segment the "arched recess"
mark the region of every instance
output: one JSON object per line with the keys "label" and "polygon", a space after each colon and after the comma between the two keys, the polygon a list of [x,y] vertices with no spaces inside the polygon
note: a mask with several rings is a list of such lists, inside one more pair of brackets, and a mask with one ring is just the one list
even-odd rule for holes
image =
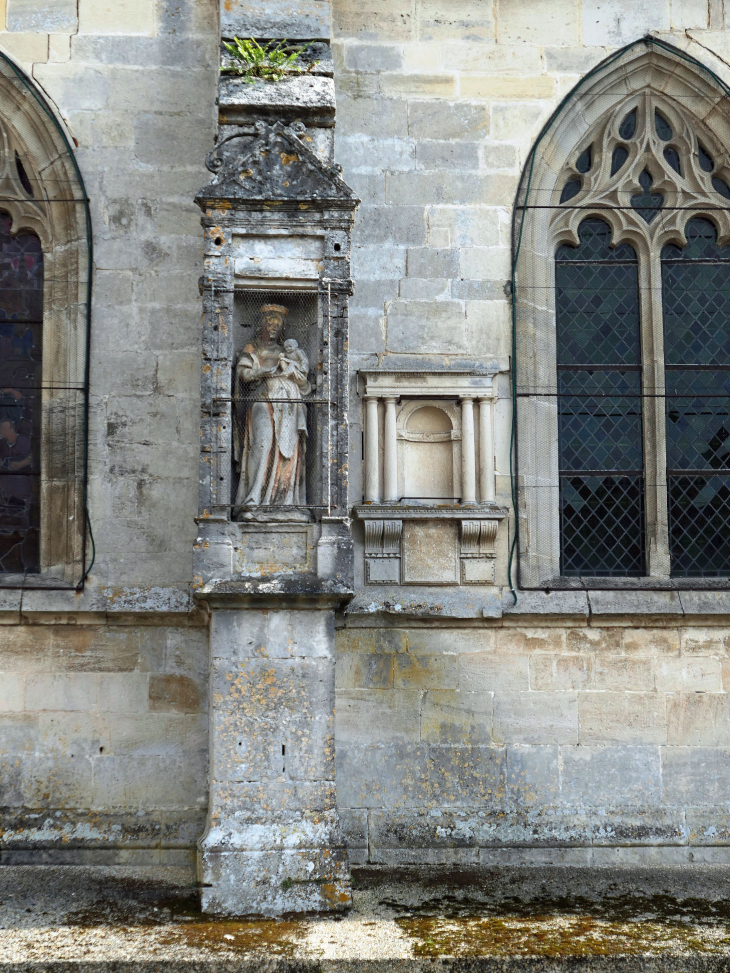
{"label": "arched recess", "polygon": [[[90,299],[91,236],[88,201],[83,182],[64,128],[35,84],[5,56],[0,54],[0,213],[9,218],[11,239],[38,237],[42,254],[43,273],[42,302],[42,358],[32,392],[40,407],[40,415],[33,418],[38,437],[38,468],[33,471],[38,478],[39,516],[39,551],[35,566],[19,571],[0,567],[0,587],[75,587],[84,582],[85,570],[89,315]],[[1,308],[3,318],[13,321],[12,308]]]}
{"label": "arched recess", "polygon": [[[721,246],[730,240],[730,213],[723,185],[730,188],[730,105],[723,82],[693,58],[663,42],[646,37],[614,55],[584,78],[563,102],[541,134],[523,172],[515,209],[513,305],[514,339],[514,387],[516,422],[515,499],[518,512],[519,587],[621,586],[622,580],[561,578],[560,473],[558,443],[558,392],[556,344],[556,249],[563,244],[578,246],[580,225],[587,219],[602,219],[611,229],[611,245],[630,244],[638,254],[641,315],[643,418],[645,443],[644,474],[646,489],[646,583],[661,586],[671,584],[667,534],[667,487],[664,422],[664,377],[661,323],[661,250],[667,244],[685,245],[684,228],[689,219],[703,215],[715,225]],[[622,138],[621,126],[633,112],[635,127],[630,137]],[[703,166],[702,152],[712,157],[711,172]],[[651,158],[651,184],[646,181],[647,158]],[[659,196],[658,219],[650,212]]]}

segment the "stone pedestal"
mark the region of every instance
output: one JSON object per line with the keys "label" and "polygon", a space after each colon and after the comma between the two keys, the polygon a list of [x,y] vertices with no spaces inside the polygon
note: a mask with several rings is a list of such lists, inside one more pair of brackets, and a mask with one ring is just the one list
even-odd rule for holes
{"label": "stone pedestal", "polygon": [[211,660],[210,803],[207,830],[200,843],[199,866],[203,910],[210,913],[279,915],[288,912],[344,910],[351,904],[347,856],[336,811],[334,749],[334,609],[320,606],[303,610],[282,608],[213,608],[210,641]]}

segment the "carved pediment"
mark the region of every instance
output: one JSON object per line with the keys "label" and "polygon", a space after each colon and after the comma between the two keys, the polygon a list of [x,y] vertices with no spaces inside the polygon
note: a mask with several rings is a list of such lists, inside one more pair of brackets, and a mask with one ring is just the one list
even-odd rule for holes
{"label": "carved pediment", "polygon": [[[243,202],[292,201],[307,201],[354,208],[359,200],[341,177],[341,166],[327,166],[304,142],[306,128],[300,121],[287,126],[280,121],[271,125],[259,121],[256,126],[256,135],[251,143],[251,136],[236,133],[221,142],[206,160],[208,168],[215,173],[214,181],[198,193],[197,202],[204,206],[206,201],[239,200]],[[246,148],[239,154],[231,154],[230,149],[236,140],[243,140]]]}

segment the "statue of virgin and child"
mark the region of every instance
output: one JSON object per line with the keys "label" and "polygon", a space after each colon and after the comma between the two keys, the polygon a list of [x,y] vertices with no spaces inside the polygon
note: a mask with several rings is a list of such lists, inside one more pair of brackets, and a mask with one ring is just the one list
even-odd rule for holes
{"label": "statue of virgin and child", "polygon": [[306,508],[306,476],[307,412],[302,398],[312,390],[308,378],[309,364],[307,356],[294,338],[284,339],[284,321],[290,310],[282,305],[268,304],[260,307],[261,321],[253,341],[245,346],[238,358],[235,371],[233,399],[237,419],[234,423],[234,458],[240,475],[233,514],[240,521],[309,521]]}

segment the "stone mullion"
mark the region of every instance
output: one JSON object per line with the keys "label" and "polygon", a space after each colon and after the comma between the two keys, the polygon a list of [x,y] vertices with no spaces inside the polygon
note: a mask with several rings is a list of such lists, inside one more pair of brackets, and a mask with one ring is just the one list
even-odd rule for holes
{"label": "stone mullion", "polygon": [[668,577],[670,569],[668,530],[666,451],[664,357],[661,270],[660,256],[656,247],[648,246],[640,256],[639,267],[642,349],[642,415],[644,450],[647,561],[646,570],[650,577]]}

